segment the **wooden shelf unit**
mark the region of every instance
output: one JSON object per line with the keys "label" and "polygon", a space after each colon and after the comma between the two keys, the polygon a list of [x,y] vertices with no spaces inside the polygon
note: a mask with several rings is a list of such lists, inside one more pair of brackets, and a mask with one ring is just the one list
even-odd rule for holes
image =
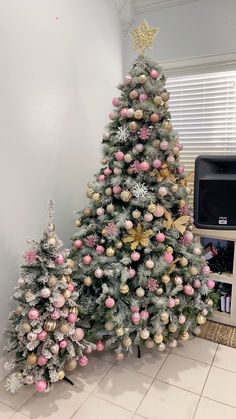
{"label": "wooden shelf unit", "polygon": [[212,279],[223,283],[232,284],[231,295],[231,313],[222,312],[215,310],[214,314],[211,320],[221,323],[236,326],[236,230],[220,230],[200,229],[194,228],[193,234],[199,238],[204,237],[230,241],[234,243],[233,269],[232,274],[228,273],[223,273],[221,274],[217,273],[213,273],[210,275]]}

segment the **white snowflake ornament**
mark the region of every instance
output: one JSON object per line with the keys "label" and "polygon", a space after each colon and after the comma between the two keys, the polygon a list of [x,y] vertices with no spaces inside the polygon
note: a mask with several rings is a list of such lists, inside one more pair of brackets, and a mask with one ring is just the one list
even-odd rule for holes
{"label": "white snowflake ornament", "polygon": [[22,378],[21,373],[19,376],[19,373],[13,373],[8,377],[7,377],[5,385],[6,390],[13,394],[17,392],[21,389],[22,385]]}
{"label": "white snowflake ornament", "polygon": [[126,142],[129,137],[130,133],[127,127],[125,125],[120,127],[119,127],[116,135],[116,139],[120,141],[121,142]]}
{"label": "white snowflake ornament", "polygon": [[134,196],[138,199],[141,199],[145,197],[148,193],[148,189],[144,183],[143,184],[139,183],[138,183],[132,188],[132,192]]}

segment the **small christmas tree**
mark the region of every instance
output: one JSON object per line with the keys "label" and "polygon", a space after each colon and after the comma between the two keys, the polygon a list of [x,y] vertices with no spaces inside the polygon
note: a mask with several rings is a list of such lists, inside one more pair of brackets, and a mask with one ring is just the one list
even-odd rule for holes
{"label": "small christmas tree", "polygon": [[131,351],[133,346],[144,343],[147,348],[157,347],[162,352],[167,344],[175,348],[178,339],[187,340],[190,332],[200,334],[199,325],[205,323],[207,315],[211,314],[213,304],[209,294],[214,286],[214,281],[208,278],[209,269],[205,262],[200,245],[194,242],[192,231],[193,227],[192,215],[188,203],[188,196],[191,192],[184,173],[184,169],[179,160],[179,153],[182,147],[178,136],[173,130],[168,109],[169,94],[165,87],[165,76],[161,67],[150,59],[143,56],[144,48],[151,45],[153,37],[157,31],[145,22],[131,34],[141,53],[120,86],[121,94],[112,100],[113,108],[109,115],[111,121],[103,137],[104,148],[102,167],[96,177],[96,181],[88,184],[87,197],[91,199],[89,207],[79,212],[76,224],[79,228],[73,237],[74,242],[71,257],[76,263],[77,269],[73,274],[81,296],[80,303],[82,316],[90,321],[90,337],[97,343],[97,350],[103,350],[105,346],[114,349],[118,359],[122,359],[124,352]]}
{"label": "small christmas tree", "polygon": [[7,379],[5,387],[13,393],[19,390],[23,384],[35,384],[38,392],[49,391],[54,383],[65,378],[65,370],[72,371],[77,365],[77,360],[83,367],[88,361],[83,352],[90,353],[94,346],[84,339],[84,330],[79,326],[78,311],[78,300],[79,296],[75,285],[70,276],[74,266],[74,262],[68,258],[68,250],[62,249],[62,243],[55,234],[52,221],[53,203],[49,200],[49,222],[40,242],[30,240],[30,248],[24,255],[25,263],[21,268],[14,298],[19,304],[9,316],[11,327],[7,330],[8,336],[7,352],[14,352],[14,358],[5,364],[6,370],[15,369]]}

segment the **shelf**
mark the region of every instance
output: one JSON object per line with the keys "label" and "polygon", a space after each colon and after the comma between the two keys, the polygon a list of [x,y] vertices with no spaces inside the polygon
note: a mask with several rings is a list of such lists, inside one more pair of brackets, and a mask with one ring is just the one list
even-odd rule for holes
{"label": "shelf", "polygon": [[236,230],[223,230],[199,229],[195,227],[194,226],[193,233],[193,234],[204,237],[214,238],[226,240],[236,241]]}
{"label": "shelf", "polygon": [[220,282],[231,284],[232,284],[233,280],[233,275],[229,273],[222,273],[222,274],[211,272],[210,277],[209,275],[210,279],[211,279],[215,281]]}

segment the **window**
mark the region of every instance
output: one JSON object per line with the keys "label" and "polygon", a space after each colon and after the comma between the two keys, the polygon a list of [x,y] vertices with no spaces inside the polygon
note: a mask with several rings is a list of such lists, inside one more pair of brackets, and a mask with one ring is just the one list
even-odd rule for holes
{"label": "window", "polygon": [[194,170],[194,161],[197,156],[203,154],[236,154],[236,71],[225,71],[221,72],[174,77],[167,78],[166,86],[170,94],[170,109],[173,127],[178,133],[181,141],[184,147],[180,157],[181,161],[185,166],[185,170],[187,174]]}

